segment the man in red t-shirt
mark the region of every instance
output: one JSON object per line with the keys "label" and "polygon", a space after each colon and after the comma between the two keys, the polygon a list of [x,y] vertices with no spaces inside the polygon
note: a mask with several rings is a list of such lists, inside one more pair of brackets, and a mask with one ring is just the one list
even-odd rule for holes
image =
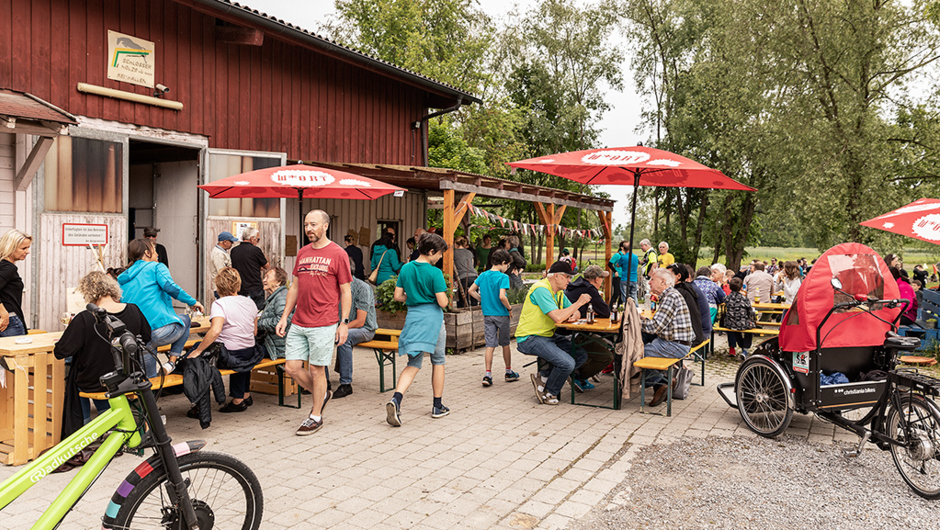
{"label": "man in red t-shirt", "polygon": [[[321,210],[312,210],[305,216],[304,229],[310,243],[298,252],[293,273],[295,279],[288,291],[285,308],[276,329],[278,336],[286,336],[285,353],[285,371],[301,386],[313,395],[313,407],[310,414],[296,431],[297,436],[313,434],[323,426],[322,409],[332,396],[328,390],[325,368],[330,364],[336,344],[346,343],[348,332],[348,317],[339,323],[339,314],[348,315],[352,303],[350,286],[352,279],[347,255],[341,247],[326,237],[329,221],[329,215]],[[288,316],[297,306],[288,331]],[[308,369],[304,371],[303,362],[308,362]],[[336,313],[339,305],[342,313]]]}

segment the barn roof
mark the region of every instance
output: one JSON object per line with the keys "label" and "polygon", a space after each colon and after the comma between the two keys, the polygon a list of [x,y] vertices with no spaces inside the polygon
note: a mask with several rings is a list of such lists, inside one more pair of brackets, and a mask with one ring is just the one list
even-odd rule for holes
{"label": "barn roof", "polygon": [[[399,66],[362,52],[245,5],[227,0],[193,0],[197,3],[248,22],[258,25],[274,36],[278,35],[299,40],[305,44],[341,59],[405,81],[451,100],[460,99],[464,102],[483,103],[479,97],[451,85],[438,81],[414,71]],[[442,101],[440,105],[453,103]]]}

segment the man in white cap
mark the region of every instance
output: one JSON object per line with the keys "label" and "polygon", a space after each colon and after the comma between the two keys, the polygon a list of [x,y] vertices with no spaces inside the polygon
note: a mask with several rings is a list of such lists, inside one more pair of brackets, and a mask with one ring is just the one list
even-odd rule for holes
{"label": "man in white cap", "polygon": [[[227,267],[231,267],[231,260],[229,251],[238,240],[233,234],[227,231],[223,231],[218,236],[218,240],[217,245],[213,247],[210,255],[211,269],[211,278],[214,286],[215,279],[219,271]],[[217,291],[214,290],[214,295],[217,300],[219,297]]]}

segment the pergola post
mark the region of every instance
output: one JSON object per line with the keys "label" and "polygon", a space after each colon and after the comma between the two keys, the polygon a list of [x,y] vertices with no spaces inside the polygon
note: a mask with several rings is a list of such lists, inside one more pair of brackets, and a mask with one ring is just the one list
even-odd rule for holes
{"label": "pergola post", "polygon": [[554,249],[554,235],[555,227],[560,221],[563,216],[567,206],[562,204],[556,211],[555,204],[551,203],[547,204],[547,207],[541,203],[534,203],[541,221],[546,227],[546,271],[554,261],[553,257]]}
{"label": "pergola post", "polygon": [[456,230],[464,216],[468,211],[468,206],[475,197],[475,193],[466,193],[459,202],[455,204],[455,190],[446,188],[443,192],[444,203],[443,220],[443,237],[448,246],[442,259],[444,260],[443,269],[444,274],[449,276],[456,285],[457,280],[454,276],[454,235]]}

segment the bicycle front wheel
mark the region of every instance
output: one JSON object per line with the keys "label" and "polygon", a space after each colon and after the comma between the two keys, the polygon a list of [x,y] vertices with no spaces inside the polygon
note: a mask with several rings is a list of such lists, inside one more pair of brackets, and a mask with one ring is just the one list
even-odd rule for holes
{"label": "bicycle front wheel", "polygon": [[[902,442],[903,445],[890,444],[890,449],[895,463],[903,479],[919,496],[929,499],[940,499],[940,415],[935,408],[921,395],[911,395],[901,398],[901,409],[891,408],[887,416],[886,432],[888,436]],[[906,428],[901,424],[902,418]]]}
{"label": "bicycle front wheel", "polygon": [[[188,484],[189,495],[196,513],[200,528],[210,528],[218,530],[257,530],[260,526],[263,508],[263,499],[261,487],[257,478],[247,465],[230,455],[212,452],[196,452],[179,457],[179,463],[183,478]],[[117,529],[181,529],[185,527],[180,509],[172,504],[167,493],[169,486],[166,470],[155,469],[134,484],[126,483],[134,488],[126,496],[113,520],[105,516],[105,527]]]}

